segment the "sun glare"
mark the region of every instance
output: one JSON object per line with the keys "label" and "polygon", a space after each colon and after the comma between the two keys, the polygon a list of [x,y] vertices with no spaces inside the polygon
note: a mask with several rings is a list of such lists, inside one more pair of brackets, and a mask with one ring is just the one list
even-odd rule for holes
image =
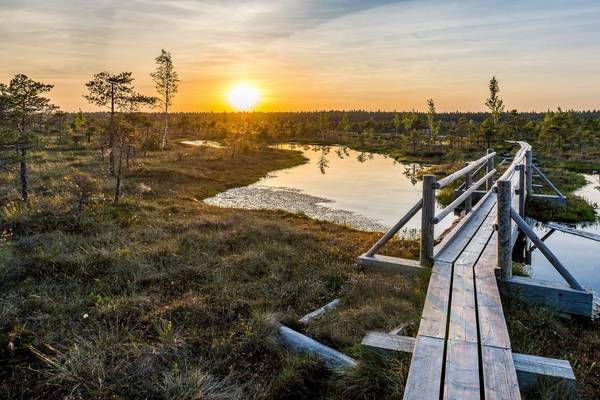
{"label": "sun glare", "polygon": [[239,84],[230,89],[227,95],[227,99],[230,105],[236,109],[242,111],[247,111],[252,109],[259,103],[260,99],[260,91],[256,87],[246,84]]}

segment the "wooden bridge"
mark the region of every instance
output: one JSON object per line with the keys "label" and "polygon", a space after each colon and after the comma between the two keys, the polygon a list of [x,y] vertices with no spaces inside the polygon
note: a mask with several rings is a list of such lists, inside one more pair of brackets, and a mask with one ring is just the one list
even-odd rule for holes
{"label": "wooden bridge", "polygon": [[[569,361],[513,353],[500,297],[501,289],[508,295],[519,296],[528,302],[546,304],[561,312],[592,318],[597,310],[593,293],[583,288],[545,244],[544,240],[556,229],[597,241],[599,237],[554,224],[548,234],[540,239],[525,220],[526,198],[537,198],[544,201],[565,204],[565,198],[534,162],[531,146],[524,142],[515,142],[519,149],[514,157],[501,159],[490,149],[485,156],[440,180],[431,174],[423,177],[423,197],[368,251],[357,259],[359,264],[401,273],[428,270],[431,274],[417,337],[398,336],[395,332],[368,332],[361,345],[385,351],[412,352],[411,364],[403,399],[435,400],[460,399],[520,399],[520,390],[536,385],[539,377],[543,376],[546,382],[565,385],[566,390],[573,389],[575,378]],[[385,244],[421,210],[421,248],[419,261],[377,254]],[[512,275],[512,256],[520,250],[524,258],[536,247],[565,279],[566,284],[550,283]],[[282,338],[293,350],[311,352],[323,359],[329,368],[351,368],[357,365],[357,361],[280,324],[279,331]],[[465,182],[455,190],[455,200],[435,215],[435,192],[463,178]],[[463,205],[463,217],[447,231],[436,244],[434,233],[436,224],[456,210]],[[308,323],[339,304],[337,299],[300,319],[299,323]],[[533,182],[538,178],[553,191],[553,195],[533,193],[533,188],[542,186]],[[498,180],[493,181],[499,167],[506,168]]]}
{"label": "wooden bridge", "polygon": [[[514,293],[529,301],[549,304],[564,312],[591,316],[593,311],[593,294],[581,286],[525,221],[525,202],[528,195],[532,196],[534,173],[542,178],[558,194],[539,196],[544,199],[564,203],[564,197],[533,162],[531,147],[526,142],[517,142],[520,147],[511,163],[498,180],[494,182],[496,153],[489,150],[487,155],[439,181],[431,174],[423,178],[423,198],[358,261],[362,265],[400,271],[413,271],[431,267],[431,277],[416,339],[375,332],[368,334],[363,341],[363,345],[390,350],[413,352],[404,399],[520,399],[519,382],[527,380],[525,370],[541,375],[550,370],[554,377],[572,381],[574,377],[567,361],[513,354],[500,298],[500,289],[517,289]],[[558,285],[512,276],[512,255],[520,230],[550,261],[569,285]],[[420,262],[376,254],[420,209],[422,224]],[[435,190],[442,188],[463,177],[465,182],[455,201],[435,215]],[[465,216],[438,243],[434,244],[434,226],[460,205],[464,205]],[[477,204],[473,207],[472,195],[482,186],[486,188]],[[481,170],[482,176],[474,182]]]}

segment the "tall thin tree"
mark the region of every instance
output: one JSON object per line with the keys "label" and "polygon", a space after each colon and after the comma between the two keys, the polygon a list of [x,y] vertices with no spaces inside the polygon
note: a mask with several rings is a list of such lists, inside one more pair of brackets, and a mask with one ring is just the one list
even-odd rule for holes
{"label": "tall thin tree", "polygon": [[153,80],[157,91],[160,95],[159,101],[164,111],[164,129],[160,146],[161,150],[166,146],[168,133],[168,123],[169,109],[172,104],[173,99],[178,90],[179,82],[178,75],[174,68],[171,54],[162,48],[160,55],[155,59],[156,65],[156,71],[150,74]]}
{"label": "tall thin tree", "polygon": [[110,120],[108,136],[109,158],[109,173],[114,176],[115,170],[114,150],[115,144],[115,113],[120,112],[134,111],[139,107],[143,105],[150,105],[155,103],[157,98],[145,96],[135,92],[132,83],[134,79],[131,72],[124,72],[117,74],[112,74],[108,72],[102,72],[94,75],[94,79],[86,83],[89,93],[84,96],[89,102],[98,106],[110,109]]}
{"label": "tall thin tree", "polygon": [[16,129],[16,134],[14,144],[19,157],[20,171],[21,194],[24,201],[28,202],[28,177],[27,154],[29,148],[39,139],[32,128],[32,119],[38,115],[55,109],[48,98],[43,96],[53,88],[53,85],[41,83],[33,80],[23,74],[17,74],[3,90],[3,96],[6,100],[6,110]]}
{"label": "tall thin tree", "polygon": [[489,83],[489,87],[490,95],[485,104],[491,112],[492,116],[492,122],[496,125],[499,121],[501,115],[505,108],[502,100],[498,94],[500,91],[498,82],[495,76],[493,76]]}

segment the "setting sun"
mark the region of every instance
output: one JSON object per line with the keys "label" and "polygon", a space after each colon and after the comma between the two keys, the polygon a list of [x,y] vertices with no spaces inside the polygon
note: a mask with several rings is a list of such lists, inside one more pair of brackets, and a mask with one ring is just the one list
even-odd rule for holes
{"label": "setting sun", "polygon": [[246,84],[239,84],[230,89],[227,95],[227,99],[230,105],[236,109],[242,111],[247,111],[254,108],[258,104],[260,100],[260,91],[256,87]]}

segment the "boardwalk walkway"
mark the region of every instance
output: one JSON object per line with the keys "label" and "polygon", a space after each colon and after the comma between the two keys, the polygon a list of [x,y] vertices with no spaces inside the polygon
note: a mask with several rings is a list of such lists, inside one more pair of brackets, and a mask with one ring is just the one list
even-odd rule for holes
{"label": "boardwalk walkway", "polygon": [[[497,234],[494,229],[497,216],[497,194],[490,189],[468,216],[447,235],[445,241],[438,246],[413,356],[404,397],[410,399],[520,399],[519,388],[507,329],[496,281],[497,253]],[[519,174],[514,167],[509,169],[502,178],[511,181],[513,187],[519,187]],[[524,152],[530,148],[523,143],[513,162],[513,167],[524,164]],[[518,209],[519,195],[512,194],[513,207]],[[512,228],[516,234],[517,225],[513,223]]]}

